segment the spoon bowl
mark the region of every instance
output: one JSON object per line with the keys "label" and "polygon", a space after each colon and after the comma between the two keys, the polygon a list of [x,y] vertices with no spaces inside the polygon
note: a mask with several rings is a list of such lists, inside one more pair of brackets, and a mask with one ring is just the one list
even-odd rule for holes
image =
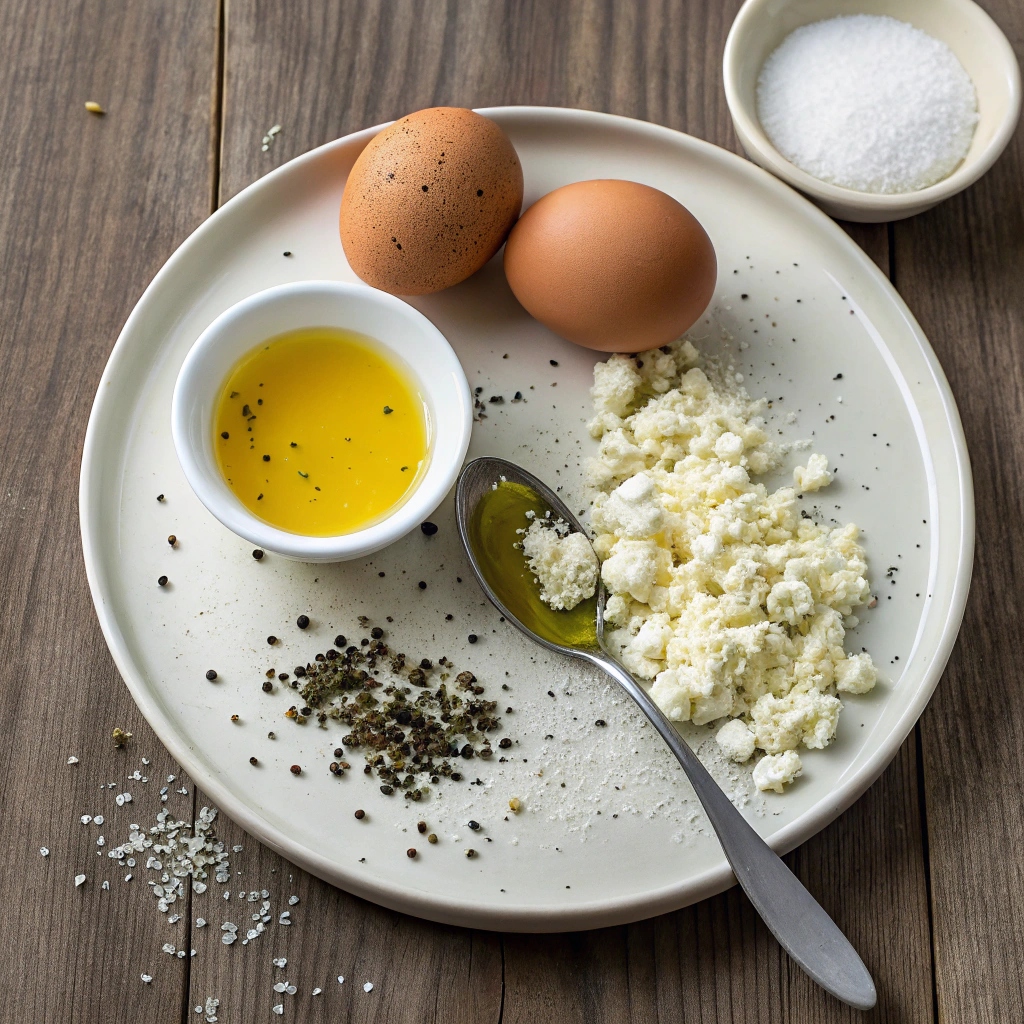
{"label": "spoon bowl", "polygon": [[841,1001],[859,1009],[870,1009],[876,1002],[875,988],[869,972],[851,944],[827,914],[730,801],[676,729],[636,679],[606,650],[603,644],[605,592],[599,579],[595,597],[569,612],[557,611],[541,603],[537,586],[521,552],[518,561],[506,556],[505,545],[513,552],[518,522],[488,512],[488,496],[500,488],[514,490],[523,499],[516,510],[505,508],[524,525],[526,508],[542,513],[548,509],[581,535],[589,535],[553,490],[524,469],[503,459],[488,457],[468,463],[458,478],[455,503],[458,529],[476,579],[492,604],[519,630],[550,651],[588,662],[613,678],[634,700],[673,752],[701,802],[738,881],[762,919],[788,954],[814,981]]}

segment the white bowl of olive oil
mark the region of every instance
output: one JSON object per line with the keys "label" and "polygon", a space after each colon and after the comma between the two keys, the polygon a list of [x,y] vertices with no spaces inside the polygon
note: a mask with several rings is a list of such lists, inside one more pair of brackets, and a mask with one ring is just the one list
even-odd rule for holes
{"label": "white bowl of olive oil", "polygon": [[466,455],[472,428],[472,401],[463,368],[443,335],[425,316],[399,298],[361,284],[309,280],[272,288],[244,299],[218,316],[193,344],[178,374],[172,401],[172,434],[177,456],[189,483],[206,508],[227,528],[261,548],[302,561],[331,562],[363,557],[396,541],[429,517],[451,488]]}

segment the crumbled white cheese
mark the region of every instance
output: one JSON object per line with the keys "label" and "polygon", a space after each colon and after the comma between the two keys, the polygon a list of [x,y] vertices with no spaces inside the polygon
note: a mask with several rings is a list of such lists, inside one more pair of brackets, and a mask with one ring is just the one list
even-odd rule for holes
{"label": "crumbled white cheese", "polygon": [[772,790],[782,794],[785,785],[793,782],[802,772],[802,762],[795,750],[787,750],[778,754],[768,754],[761,758],[754,767],[752,774],[753,780],[758,789],[762,791]]}
{"label": "crumbled white cheese", "polygon": [[533,518],[523,537],[522,549],[527,558],[529,567],[541,587],[540,598],[555,610],[570,610],[595,594],[598,576],[598,561],[589,541],[584,535],[572,531],[564,521]]}
{"label": "crumbled white cheese", "polygon": [[793,478],[797,488],[803,492],[813,492],[829,485],[832,481],[832,474],[829,472],[827,458],[820,454],[812,454],[808,459],[807,466],[797,466],[793,472]]}
{"label": "crumbled white cheese", "polygon": [[[852,610],[870,599],[866,559],[855,524],[830,528],[801,516],[794,487],[771,491],[752,479],[778,467],[787,451],[769,439],[762,416],[767,403],[752,401],[729,370],[698,365],[698,353],[687,341],[633,357],[617,355],[595,367],[593,435],[600,439],[599,455],[587,464],[588,479],[597,492],[592,520],[607,598],[608,639],[629,670],[652,683],[651,695],[672,720],[703,724],[725,718],[737,719],[718,731],[724,754],[745,762],[756,747],[772,754],[825,746],[834,738],[841,704],[835,692],[865,693],[877,677],[869,654],[847,655],[843,648],[846,626],[857,624]],[[824,456],[812,455],[795,477],[802,490],[815,490],[831,481]]]}
{"label": "crumbled white cheese", "polygon": [[716,740],[724,755],[734,761],[741,763],[746,762],[753,754],[755,747],[755,737],[752,731],[740,719],[732,719],[719,729],[716,735]]}

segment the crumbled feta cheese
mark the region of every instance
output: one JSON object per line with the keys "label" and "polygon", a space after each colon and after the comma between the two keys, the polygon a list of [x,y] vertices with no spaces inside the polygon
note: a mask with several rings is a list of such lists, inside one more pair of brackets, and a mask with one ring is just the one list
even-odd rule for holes
{"label": "crumbled feta cheese", "polygon": [[573,531],[562,521],[543,521],[535,518],[523,536],[522,549],[527,559],[530,570],[535,576],[541,588],[540,598],[555,610],[570,610],[595,594],[597,584],[598,561],[589,541],[584,535]]}
{"label": "crumbled feta cheese", "polygon": [[716,735],[716,740],[724,755],[734,761],[741,763],[746,762],[753,754],[755,747],[755,736],[745,723],[738,719],[732,719],[719,729]]}
{"label": "crumbled feta cheese", "polygon": [[797,466],[793,472],[793,478],[797,488],[803,492],[813,492],[829,485],[832,481],[832,475],[828,470],[828,463],[826,457],[820,454],[812,454],[809,458],[806,466]]}
{"label": "crumbled feta cheese", "polygon": [[772,790],[782,794],[785,785],[790,783],[803,772],[800,756],[793,750],[787,750],[779,754],[767,754],[758,761],[752,772],[753,781],[760,791]]}
{"label": "crumbled feta cheese", "polygon": [[[786,450],[770,440],[762,416],[767,403],[752,401],[729,369],[698,365],[699,355],[690,343],[677,342],[666,351],[613,357],[595,367],[593,435],[600,439],[599,455],[588,464],[586,475],[597,491],[592,519],[603,581],[608,591],[605,613],[609,641],[631,673],[652,681],[651,695],[671,719],[699,724],[731,718],[717,733],[724,755],[745,762],[757,747],[771,754],[825,746],[834,738],[841,704],[835,692],[866,693],[877,676],[869,654],[847,656],[843,646],[846,628],[856,624],[854,609],[870,600],[866,561],[856,525],[827,527],[801,516],[792,486],[771,492],[755,478],[779,467]],[[803,491],[826,485],[831,479],[824,456],[812,455],[795,479]]]}

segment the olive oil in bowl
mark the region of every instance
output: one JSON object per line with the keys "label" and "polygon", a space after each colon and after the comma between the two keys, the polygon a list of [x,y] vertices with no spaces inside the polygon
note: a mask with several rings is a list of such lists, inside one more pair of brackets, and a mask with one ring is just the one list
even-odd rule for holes
{"label": "olive oil in bowl", "polygon": [[244,356],[231,370],[220,392],[214,419],[214,443],[219,469],[232,492],[250,512],[277,529],[308,536],[333,536],[355,532],[379,522],[406,500],[424,474],[429,456],[429,419],[425,402],[411,373],[369,337],[337,328],[302,328],[273,337]]}

